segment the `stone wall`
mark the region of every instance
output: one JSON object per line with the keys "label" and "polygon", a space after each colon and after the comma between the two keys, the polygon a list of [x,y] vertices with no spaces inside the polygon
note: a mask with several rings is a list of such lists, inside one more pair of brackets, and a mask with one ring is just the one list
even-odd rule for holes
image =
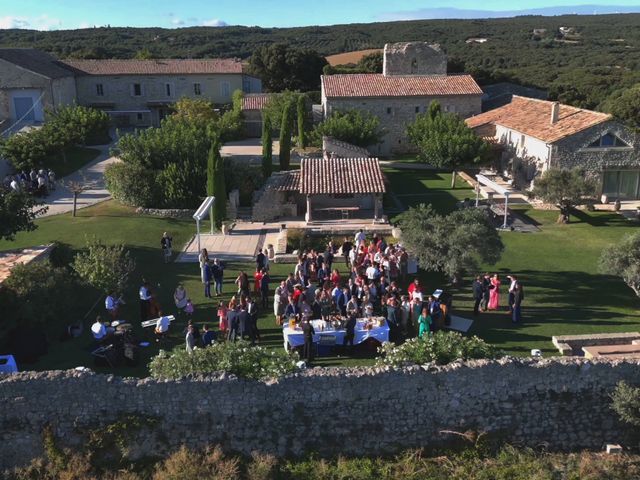
{"label": "stone wall", "polygon": [[383,55],[383,75],[447,75],[447,58],[438,44],[431,45],[425,42],[404,42],[402,43],[391,43],[385,45]]}
{"label": "stone wall", "polygon": [[442,431],[483,431],[507,441],[532,446],[547,444],[550,449],[601,449],[605,442],[628,442],[627,432],[610,408],[610,394],[619,380],[640,383],[640,360],[588,360],[576,358],[541,360],[508,358],[497,361],[458,362],[444,367],[427,366],[390,370],[370,368],[330,368],[309,370],[269,382],[248,381],[225,375],[175,381],[158,381],[150,379],[127,379],[81,371],[29,372],[0,376],[0,468],[25,463],[42,453],[41,434],[43,426],[50,423],[63,446],[82,446],[87,430],[112,423],[126,415],[144,415],[157,419],[156,425],[132,435],[130,458],[151,454],[160,455],[184,443],[192,447],[216,443],[232,451],[247,453],[255,450],[282,455],[301,455],[312,451],[324,456],[390,454],[408,448],[445,446],[455,437]]}
{"label": "stone wall", "polygon": [[139,207],[136,210],[136,214],[143,215],[157,216],[161,217],[172,218],[192,218],[195,212],[194,210],[188,209],[159,209]]}
{"label": "stone wall", "polygon": [[413,147],[409,142],[406,133],[407,124],[414,122],[417,114],[426,112],[431,102],[437,100],[444,111],[453,112],[465,118],[481,113],[481,95],[458,95],[456,96],[418,97],[353,98],[330,98],[326,99],[327,112],[329,116],[334,111],[340,111],[355,110],[366,111],[380,118],[380,125],[386,132],[381,145],[372,146],[368,148],[372,154],[385,156],[398,153],[404,153],[412,151]]}

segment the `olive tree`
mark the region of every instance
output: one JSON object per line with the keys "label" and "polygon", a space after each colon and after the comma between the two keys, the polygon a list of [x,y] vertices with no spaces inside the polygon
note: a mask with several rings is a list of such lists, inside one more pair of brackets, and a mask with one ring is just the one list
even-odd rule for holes
{"label": "olive tree", "polygon": [[625,236],[618,244],[611,245],[607,247],[602,251],[599,263],[600,271],[603,273],[614,275],[621,277],[630,288],[635,292],[637,296],[640,296],[640,232]]}
{"label": "olive tree", "polygon": [[530,197],[540,199],[546,203],[550,203],[558,206],[560,210],[560,215],[558,219],[558,223],[569,223],[570,215],[571,211],[578,205],[584,205],[592,202],[594,193],[597,190],[595,182],[592,178],[585,174],[583,170],[578,168],[570,169],[564,169],[552,168],[543,173],[541,177],[535,180],[534,187],[529,193]]}

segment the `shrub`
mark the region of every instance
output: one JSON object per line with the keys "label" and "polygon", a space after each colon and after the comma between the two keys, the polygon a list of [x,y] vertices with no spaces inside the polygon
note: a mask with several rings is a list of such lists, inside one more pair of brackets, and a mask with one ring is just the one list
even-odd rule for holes
{"label": "shrub", "polygon": [[316,127],[313,132],[314,137],[314,144],[320,144],[324,135],[362,147],[367,147],[379,143],[384,135],[384,131],[380,126],[380,121],[378,117],[368,113],[355,110],[351,110],[343,112],[334,112],[325,120]]}
{"label": "shrub", "polygon": [[8,333],[19,327],[23,329],[41,328],[69,321],[69,314],[75,302],[77,292],[75,279],[65,268],[55,267],[48,260],[44,261],[35,261],[28,264],[19,264],[14,267],[10,276],[2,285],[2,322],[0,322],[0,339],[6,339]]}
{"label": "shrub", "polygon": [[240,478],[239,471],[239,461],[235,458],[227,459],[220,447],[210,448],[202,452],[196,452],[188,450],[184,445],[178,450],[157,466],[153,476],[153,480],[171,480],[194,479],[219,480],[232,480]]}
{"label": "shrub", "polygon": [[249,343],[244,341],[214,344],[208,347],[195,349],[190,355],[182,346],[177,347],[169,354],[162,352],[157,356],[153,358],[149,366],[151,376],[155,378],[177,379],[187,375],[204,374],[215,372],[227,372],[244,378],[257,379],[264,379],[278,377],[296,370],[297,354],[290,355],[286,352],[279,350],[271,350],[261,347],[251,347]]}
{"label": "shrub", "polygon": [[240,204],[244,206],[248,206],[252,205],[252,199],[253,193],[260,189],[264,182],[265,178],[261,166],[247,164],[238,162],[228,158],[224,158],[224,176],[225,190],[227,193],[235,189],[239,189],[240,200]]}
{"label": "shrub", "polygon": [[107,188],[114,198],[126,205],[146,207],[150,207],[159,205],[160,192],[156,180],[156,173],[149,169],[138,164],[120,162],[109,165],[105,170],[105,182]]}
{"label": "shrub", "polygon": [[612,395],[612,409],[617,413],[621,420],[634,426],[640,427],[640,388],[631,386],[624,382],[619,382],[617,385],[615,390]]}
{"label": "shrub", "polygon": [[50,122],[63,129],[69,132],[74,143],[78,143],[86,145],[99,145],[111,142],[109,135],[110,119],[108,114],[102,110],[90,108],[82,106],[64,106],[57,109]]}
{"label": "shrub", "polygon": [[77,254],[72,267],[82,279],[102,293],[107,294],[111,292],[123,292],[127,284],[129,276],[135,269],[135,262],[123,245],[105,245],[95,237],[86,242],[86,251]]}
{"label": "shrub", "polygon": [[386,342],[378,349],[382,356],[377,359],[377,365],[397,367],[408,365],[419,365],[434,362],[439,365],[444,365],[457,360],[484,359],[494,359],[500,357],[504,354],[493,346],[486,343],[481,339],[475,336],[471,337],[465,337],[456,332],[445,332],[441,331],[429,336],[425,336],[408,340],[399,346]]}
{"label": "shrub", "polygon": [[640,233],[636,233],[625,236],[619,243],[607,247],[602,251],[599,263],[599,268],[601,272],[613,275],[620,276],[630,288],[634,291],[637,296],[640,296]]}

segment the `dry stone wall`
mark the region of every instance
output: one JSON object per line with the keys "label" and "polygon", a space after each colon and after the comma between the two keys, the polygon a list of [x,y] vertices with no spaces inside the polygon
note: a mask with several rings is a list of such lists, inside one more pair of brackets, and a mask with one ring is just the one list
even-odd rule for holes
{"label": "dry stone wall", "polygon": [[82,446],[88,429],[110,424],[131,414],[154,418],[154,425],[132,434],[129,456],[160,455],[185,443],[193,448],[214,443],[236,452],[264,451],[279,455],[301,455],[311,451],[324,455],[367,455],[388,454],[407,448],[444,446],[453,438],[443,430],[487,432],[509,442],[533,446],[546,444],[552,449],[601,449],[605,442],[625,442],[627,432],[610,407],[610,394],[619,380],[640,383],[640,360],[587,360],[580,358],[541,360],[508,358],[497,361],[458,362],[445,367],[419,366],[393,370],[370,368],[312,369],[271,382],[246,381],[225,374],[177,381],[158,381],[151,379],[125,379],[107,375],[76,371],[30,372],[0,376],[0,468],[23,464],[42,453],[41,430],[49,423],[64,446]]}

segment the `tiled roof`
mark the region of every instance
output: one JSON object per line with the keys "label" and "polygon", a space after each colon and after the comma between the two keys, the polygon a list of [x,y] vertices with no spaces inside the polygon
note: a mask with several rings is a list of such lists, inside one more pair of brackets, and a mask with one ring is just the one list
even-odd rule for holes
{"label": "tiled roof", "polygon": [[301,160],[300,188],[300,194],[339,194],[384,193],[386,189],[383,175],[377,158],[336,158],[332,159],[318,158],[309,158]]}
{"label": "tiled roof", "polygon": [[243,97],[243,101],[242,110],[262,110],[270,98],[270,94],[266,93],[261,93],[259,94],[247,94]]}
{"label": "tiled roof", "polygon": [[237,59],[163,59],[141,60],[131,59],[127,60],[111,59],[97,60],[93,59],[85,60],[68,59],[63,62],[81,74],[94,75],[153,75],[174,74],[178,75],[185,74],[243,74],[243,66],[241,61]]}
{"label": "tiled roof", "polygon": [[555,123],[551,124],[551,114],[553,102],[517,96],[513,96],[512,102],[504,106],[467,119],[466,123],[470,128],[477,129],[488,124],[499,125],[539,139],[547,143],[552,143],[613,118],[609,114],[576,108],[568,105],[560,104],[559,109],[558,119]]}
{"label": "tiled roof", "polygon": [[424,96],[475,95],[482,95],[482,91],[471,75],[453,75],[449,76],[435,75],[413,75],[405,76],[393,75],[385,76],[381,74],[340,74],[320,77],[326,98],[355,97],[401,97]]}
{"label": "tiled roof", "polygon": [[286,192],[295,191],[299,191],[300,185],[300,170],[292,170],[290,171],[273,173],[273,177],[274,181],[272,188],[277,191],[288,191]]}
{"label": "tiled roof", "polygon": [[26,48],[0,48],[0,58],[6,61],[19,66],[25,69],[52,79],[61,78],[73,75],[73,72],[63,64],[47,53],[39,50]]}

